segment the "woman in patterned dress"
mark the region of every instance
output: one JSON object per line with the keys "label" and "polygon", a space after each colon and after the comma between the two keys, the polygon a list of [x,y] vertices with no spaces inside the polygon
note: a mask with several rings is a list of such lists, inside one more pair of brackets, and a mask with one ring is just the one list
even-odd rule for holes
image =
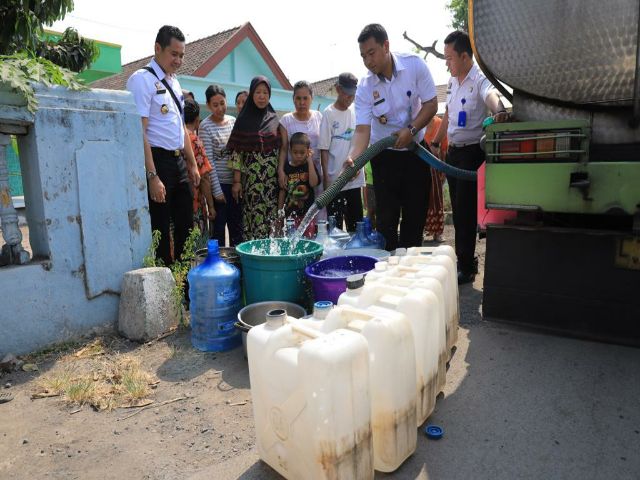
{"label": "woman in patterned dress", "polygon": [[232,194],[237,201],[242,197],[243,231],[245,241],[266,238],[275,233],[272,229],[277,225],[277,207],[279,187],[277,174],[280,157],[286,158],[286,131],[281,127],[276,113],[270,103],[271,87],[267,77],[257,76],[252,80],[248,98],[234,125],[226,149],[230,154],[230,164],[234,171]]}

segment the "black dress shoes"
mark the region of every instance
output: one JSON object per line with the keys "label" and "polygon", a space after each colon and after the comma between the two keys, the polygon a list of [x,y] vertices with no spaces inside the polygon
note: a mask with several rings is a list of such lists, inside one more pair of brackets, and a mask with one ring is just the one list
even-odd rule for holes
{"label": "black dress shoes", "polygon": [[475,279],[476,274],[472,272],[465,273],[463,272],[458,272],[458,284],[460,285],[465,284],[472,283]]}

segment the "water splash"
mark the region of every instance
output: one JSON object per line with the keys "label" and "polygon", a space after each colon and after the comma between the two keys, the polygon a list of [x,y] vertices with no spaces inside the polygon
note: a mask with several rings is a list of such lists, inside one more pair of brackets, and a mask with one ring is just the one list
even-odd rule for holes
{"label": "water splash", "polygon": [[313,220],[319,211],[318,206],[314,203],[309,209],[302,220],[297,229],[290,238],[292,246],[292,248],[295,248],[298,242]]}

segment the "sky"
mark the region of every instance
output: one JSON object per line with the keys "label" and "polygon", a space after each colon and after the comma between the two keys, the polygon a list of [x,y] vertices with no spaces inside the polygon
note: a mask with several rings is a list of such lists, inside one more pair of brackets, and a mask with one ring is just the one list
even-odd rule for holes
{"label": "sky", "polygon": [[[368,23],[381,23],[388,31],[391,51],[412,52],[414,47],[402,37],[403,32],[420,44],[426,46],[438,39],[437,50],[443,52],[443,40],[452,29],[450,12],[445,7],[447,0],[398,0],[389,2],[329,0],[319,1],[272,1],[242,0],[238,2],[193,0],[184,3],[162,0],[112,0],[106,3],[93,0],[75,0],[75,9],[62,20],[46,28],[61,31],[71,25],[84,36],[121,45],[122,64],[153,54],[154,41],[158,28],[165,24],[176,25],[186,35],[186,43],[250,22],[292,84],[299,80],[317,81],[336,76],[343,71],[350,71],[360,78],[366,71],[359,54],[357,38],[362,28]],[[427,62],[437,85],[445,83],[449,77],[443,60],[428,55]],[[170,12],[176,6],[183,6],[178,11]]]}

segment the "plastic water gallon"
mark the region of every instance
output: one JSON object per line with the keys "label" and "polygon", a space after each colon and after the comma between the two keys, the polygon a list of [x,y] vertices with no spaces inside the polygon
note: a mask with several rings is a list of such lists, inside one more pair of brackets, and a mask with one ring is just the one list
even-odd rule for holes
{"label": "plastic water gallon", "polygon": [[328,228],[329,236],[335,240],[342,245],[348,241],[350,237],[349,233],[342,230],[337,225],[335,216],[329,216],[327,221],[328,223]]}
{"label": "plastic water gallon", "polygon": [[314,240],[319,243],[323,246],[323,258],[331,257],[338,251],[342,250],[337,241],[329,236],[328,229],[327,221],[323,220],[317,220],[317,234]]}
{"label": "plastic water gallon", "polygon": [[384,249],[386,245],[386,240],[383,235],[372,227],[371,220],[369,217],[364,217],[363,221],[364,223],[364,228],[366,236],[368,237],[373,244],[375,248],[380,249]]}
{"label": "plastic water gallon", "polygon": [[412,266],[398,265],[393,267],[387,262],[378,262],[373,272],[368,273],[366,277],[366,283],[372,283],[387,277],[396,277],[413,279],[427,277],[435,278],[440,282],[444,292],[445,302],[446,335],[447,353],[447,362],[451,357],[451,350],[457,341],[457,332],[459,320],[459,304],[457,294],[457,278],[452,276],[451,270],[453,266],[450,259],[444,255],[434,257],[402,257],[406,258],[425,258]]}
{"label": "plastic water gallon", "polygon": [[414,289],[382,283],[383,279],[374,283],[361,284],[356,280],[357,276],[349,277],[348,290],[338,299],[338,306],[349,305],[361,308],[377,307],[403,313],[409,321],[411,326],[415,353],[416,389],[416,425],[421,425],[433,411],[438,393],[438,375],[441,352],[445,347],[446,342],[440,303],[436,294],[426,289]]}
{"label": "plastic water gallon", "polygon": [[[435,278],[424,277],[422,278],[411,278],[387,276],[374,280],[381,284],[416,289],[423,289],[431,291],[436,297],[438,301],[439,310],[438,315],[438,329],[437,336],[439,345],[438,376],[436,395],[443,390],[446,383],[446,364],[448,360],[447,339],[446,333],[448,329],[447,323],[445,294],[443,287],[443,282]],[[438,266],[434,266],[429,268],[440,269],[446,274],[444,267]],[[372,282],[367,278],[367,284]]]}
{"label": "plastic water gallon", "polygon": [[[324,332],[332,332],[338,329],[346,329],[360,333],[367,341],[369,352],[369,367],[371,414],[374,460],[374,468],[379,471],[390,472],[395,470],[415,451],[417,439],[416,418],[416,383],[414,342],[411,326],[404,314],[383,308],[360,309],[349,306],[337,306],[331,310],[324,321],[298,320],[304,324]],[[339,366],[331,366],[332,370],[337,370]],[[338,384],[332,388],[341,388]]]}
{"label": "plastic water gallon", "polygon": [[223,351],[238,347],[242,342],[241,333],[234,326],[241,303],[240,273],[237,268],[221,259],[217,240],[209,240],[207,257],[203,262],[188,273],[191,321],[191,342],[194,347],[203,351]]}
{"label": "plastic water gallon", "polygon": [[451,317],[449,320],[450,328],[450,336],[447,337],[450,350],[457,341],[457,332],[460,318],[459,309],[459,293],[457,279],[457,271],[456,264],[447,253],[439,254],[435,254],[428,256],[405,256],[401,258],[400,265],[421,268],[428,266],[439,265],[444,266],[448,272],[448,290],[452,292],[449,296],[450,313]]}
{"label": "plastic water gallon", "polygon": [[374,479],[369,382],[369,359],[367,343],[363,336],[351,331],[340,329],[324,334],[286,316],[284,310],[268,312],[267,322],[250,329],[247,340],[248,358],[257,447],[260,458],[287,479]]}
{"label": "plastic water gallon", "polygon": [[345,244],[344,249],[369,248],[378,248],[373,242],[366,234],[365,229],[364,222],[356,222],[356,231],[349,241]]}

